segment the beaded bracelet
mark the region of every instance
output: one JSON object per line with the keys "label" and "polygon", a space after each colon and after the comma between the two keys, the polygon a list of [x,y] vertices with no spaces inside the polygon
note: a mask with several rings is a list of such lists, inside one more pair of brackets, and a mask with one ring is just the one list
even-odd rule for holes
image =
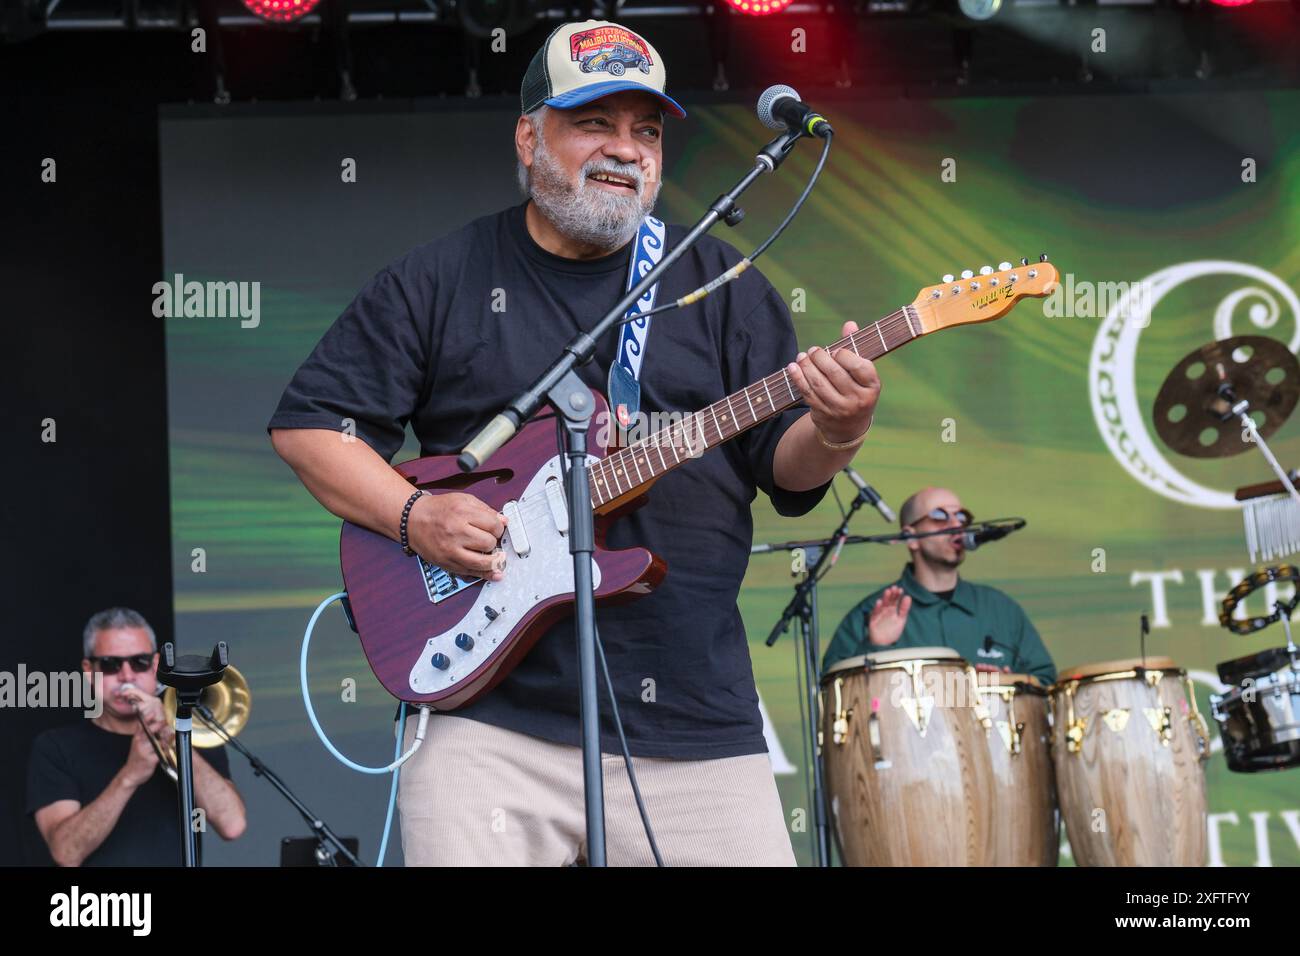
{"label": "beaded bracelet", "polygon": [[403,509],[400,522],[400,542],[405,555],[412,556],[415,552],[409,547],[408,532],[408,525],[409,515],[415,502],[422,496],[430,493],[423,490],[417,490],[407,500]]}

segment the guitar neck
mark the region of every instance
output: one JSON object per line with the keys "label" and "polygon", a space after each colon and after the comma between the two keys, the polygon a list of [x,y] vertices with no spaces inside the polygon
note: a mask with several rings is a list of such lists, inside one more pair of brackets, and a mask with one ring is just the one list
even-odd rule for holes
{"label": "guitar neck", "polygon": [[[784,368],[684,418],[673,425],[610,453],[590,470],[593,509],[599,510],[609,504],[638,497],[659,477],[688,460],[797,404],[803,398]],[[915,309],[909,305],[827,347],[831,351],[847,347],[863,357],[874,360],[925,333]]]}

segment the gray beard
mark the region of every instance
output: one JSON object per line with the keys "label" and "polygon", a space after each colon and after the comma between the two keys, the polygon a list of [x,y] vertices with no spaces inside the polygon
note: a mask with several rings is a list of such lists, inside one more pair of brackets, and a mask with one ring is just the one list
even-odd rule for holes
{"label": "gray beard", "polygon": [[[622,165],[610,160],[588,162],[583,167],[575,185],[543,145],[539,142],[529,174],[529,196],[554,228],[569,239],[612,252],[624,246],[634,238],[644,217],[653,211],[663,180],[656,181],[651,189],[647,189],[640,169],[632,165]],[[588,179],[589,174],[600,171],[632,178],[638,183],[638,195],[619,196],[607,192]]]}

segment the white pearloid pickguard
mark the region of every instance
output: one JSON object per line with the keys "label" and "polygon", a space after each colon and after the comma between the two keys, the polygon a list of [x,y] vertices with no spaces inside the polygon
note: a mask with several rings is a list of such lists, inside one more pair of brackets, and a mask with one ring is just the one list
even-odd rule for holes
{"label": "white pearloid pickguard", "polygon": [[[569,551],[567,514],[556,512],[556,495],[546,487],[549,481],[558,482],[559,502],[563,502],[563,481],[559,456],[551,458],[531,479],[524,493],[516,500],[527,541],[527,555],[518,555],[508,527],[501,544],[507,558],[504,578],[501,582],[482,581],[472,586],[478,591],[472,608],[456,625],[440,633],[431,634],[411,668],[408,680],[412,690],[418,695],[436,694],[466,679],[494,653],[524,615],[540,603],[552,597],[573,592],[573,563]],[[462,632],[474,638],[474,646],[468,652],[455,645],[455,637]],[[418,559],[413,557],[412,586],[424,587]],[[442,652],[451,662],[445,670],[431,664],[434,654]],[[600,586],[601,573],[599,565],[593,561],[594,587]],[[491,621],[484,610],[489,606],[498,612]],[[600,459],[588,456],[589,467]]]}

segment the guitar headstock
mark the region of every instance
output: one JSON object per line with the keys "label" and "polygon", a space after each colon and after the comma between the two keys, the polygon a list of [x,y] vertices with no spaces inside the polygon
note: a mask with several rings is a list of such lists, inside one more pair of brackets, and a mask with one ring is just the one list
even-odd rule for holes
{"label": "guitar headstock", "polygon": [[999,318],[1024,297],[1043,297],[1051,293],[1058,283],[1060,275],[1044,253],[1036,263],[1022,257],[1018,266],[1003,261],[995,272],[991,266],[984,266],[978,273],[968,269],[958,277],[946,275],[942,284],[922,288],[912,304],[920,320],[923,334],[958,325],[983,322]]}

